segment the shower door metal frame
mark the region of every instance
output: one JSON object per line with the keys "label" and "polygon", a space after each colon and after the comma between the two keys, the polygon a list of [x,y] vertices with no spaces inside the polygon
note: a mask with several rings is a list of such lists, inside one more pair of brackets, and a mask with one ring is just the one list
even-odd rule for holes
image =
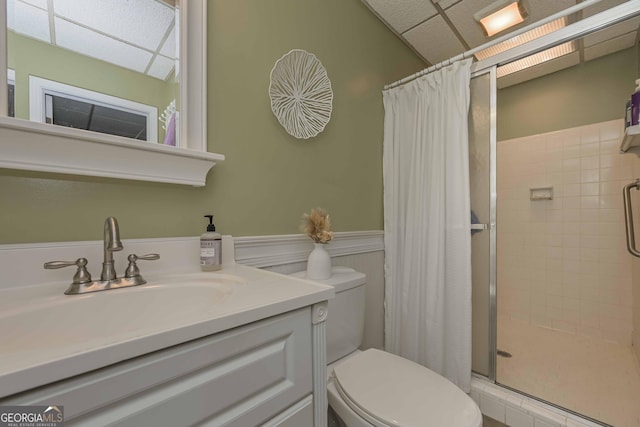
{"label": "shower door metal frame", "polygon": [[[496,384],[497,360],[497,260],[496,237],[496,204],[497,200],[496,181],[496,158],[497,130],[496,126],[497,84],[496,68],[560,44],[564,42],[576,39],[640,15],[640,0],[627,0],[626,2],[581,20],[566,27],[508,50],[496,55],[472,64],[472,78],[487,72],[491,73],[491,88],[490,95],[491,121],[490,142],[491,146],[490,175],[490,220],[489,224],[490,238],[490,277],[489,304],[490,308],[489,319],[489,380]],[[464,57],[472,56],[471,52],[468,56],[462,55]]]}
{"label": "shower door metal frame", "polygon": [[496,168],[497,144],[497,76],[496,65],[471,73],[471,79],[482,75],[489,74],[489,103],[490,117],[489,146],[490,150],[489,159],[489,222],[484,230],[489,232],[489,332],[488,340],[489,352],[489,356],[488,377],[490,381],[496,383],[497,357],[497,232],[496,228],[497,212],[497,172]]}

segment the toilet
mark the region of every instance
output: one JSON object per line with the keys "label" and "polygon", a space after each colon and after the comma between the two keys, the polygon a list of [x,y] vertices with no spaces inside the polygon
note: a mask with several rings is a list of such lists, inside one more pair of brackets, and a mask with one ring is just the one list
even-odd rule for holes
{"label": "toilet", "polygon": [[[482,427],[482,415],[477,405],[469,396],[448,380],[427,368],[404,358],[376,349],[358,350],[362,340],[364,328],[366,275],[346,267],[333,267],[331,279],[316,282],[335,287],[335,298],[329,301],[328,316],[326,323],[328,376],[327,390],[329,406],[339,419],[330,421],[330,425],[355,427]],[[292,274],[297,277],[306,279],[306,271]]]}

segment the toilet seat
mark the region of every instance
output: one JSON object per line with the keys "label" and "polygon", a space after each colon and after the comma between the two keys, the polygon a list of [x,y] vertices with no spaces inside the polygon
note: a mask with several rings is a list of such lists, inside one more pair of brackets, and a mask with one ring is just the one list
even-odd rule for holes
{"label": "toilet seat", "polygon": [[436,426],[459,427],[480,427],[482,423],[481,413],[473,400],[447,379],[424,367],[408,360],[380,350],[369,349],[346,360],[336,366],[333,371],[333,382],[340,396],[350,408],[365,420],[376,427],[431,427]]}

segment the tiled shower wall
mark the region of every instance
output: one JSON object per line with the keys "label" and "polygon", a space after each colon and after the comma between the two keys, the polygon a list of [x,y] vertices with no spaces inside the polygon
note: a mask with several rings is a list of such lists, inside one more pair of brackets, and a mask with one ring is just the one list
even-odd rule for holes
{"label": "tiled shower wall", "polygon": [[[622,187],[640,175],[640,160],[633,154],[619,154],[622,120],[616,120],[566,130],[497,142],[498,283],[498,315],[525,321],[541,326],[631,345],[632,321],[632,295],[631,256],[626,252]],[[530,201],[530,188],[553,186],[553,200]]]}

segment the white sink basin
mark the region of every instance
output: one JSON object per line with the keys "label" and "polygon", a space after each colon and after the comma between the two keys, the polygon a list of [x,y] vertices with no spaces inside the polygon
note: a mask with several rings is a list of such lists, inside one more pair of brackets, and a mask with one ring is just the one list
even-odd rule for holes
{"label": "white sink basin", "polygon": [[6,396],[167,347],[216,333],[334,297],[332,288],[250,267],[233,264],[216,273],[195,273],[158,277],[149,276],[145,285],[77,295],[63,295],[67,283],[47,284],[0,290],[0,397]]}
{"label": "white sink basin", "polygon": [[0,335],[3,339],[3,355],[77,346],[89,348],[93,345],[119,341],[151,332],[164,330],[189,321],[196,321],[216,310],[244,281],[239,277],[228,275],[201,277],[197,275],[184,275],[181,284],[177,277],[172,278],[175,283],[153,284],[70,296],[62,295],[0,312]]}

